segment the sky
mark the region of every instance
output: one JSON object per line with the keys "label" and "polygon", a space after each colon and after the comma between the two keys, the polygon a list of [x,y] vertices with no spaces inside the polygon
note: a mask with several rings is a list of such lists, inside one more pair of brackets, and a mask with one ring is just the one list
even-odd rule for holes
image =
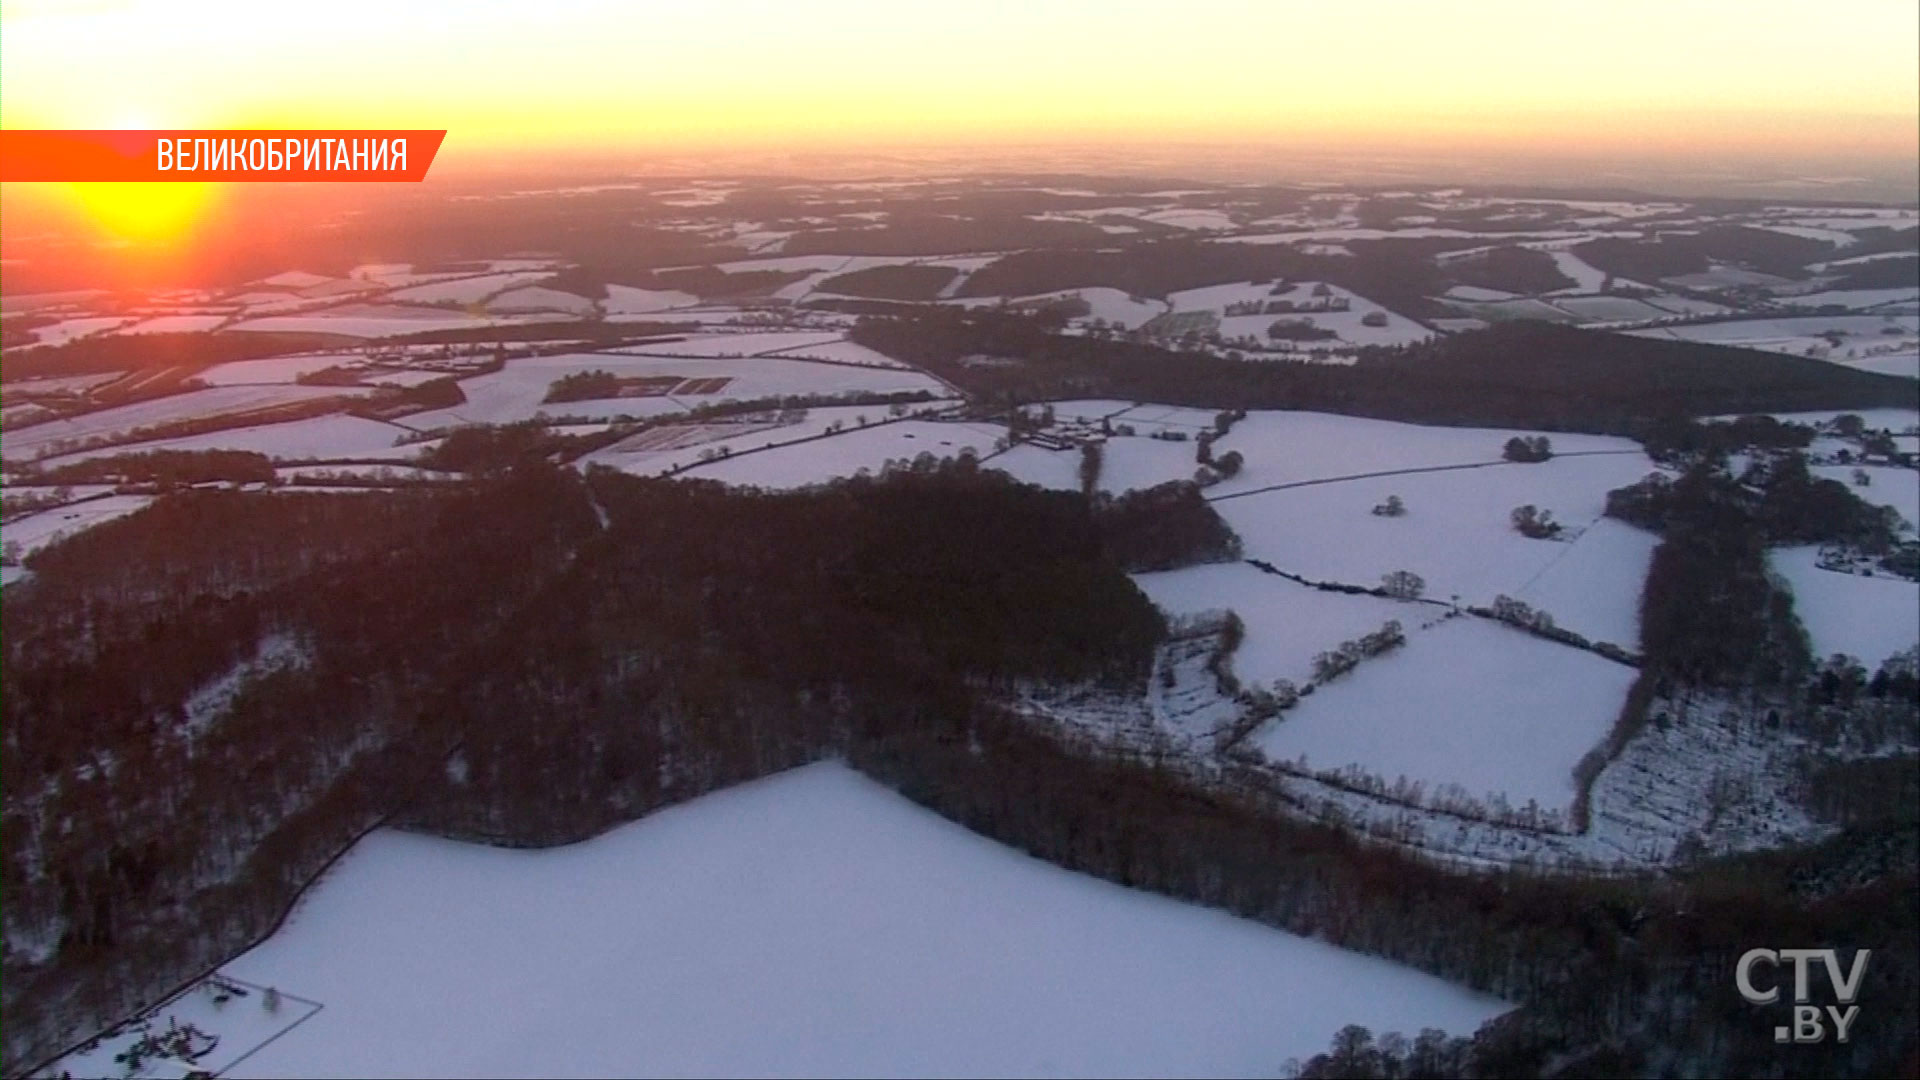
{"label": "sky", "polygon": [[332,0],[324,4],[155,0],[9,0],[0,10],[0,124],[10,127],[447,127],[442,163],[528,150],[844,149],[924,145],[1116,142],[1253,142],[1690,154],[1704,151],[1802,157],[1920,155],[1920,5],[1910,0],[1603,0],[1254,2],[1085,0],[950,3],[730,0],[611,2],[604,0]]}

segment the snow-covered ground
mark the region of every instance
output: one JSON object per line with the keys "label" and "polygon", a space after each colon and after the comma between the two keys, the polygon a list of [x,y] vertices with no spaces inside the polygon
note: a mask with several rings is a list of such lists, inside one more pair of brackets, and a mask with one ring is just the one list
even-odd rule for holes
{"label": "snow-covered ground", "polygon": [[[404,418],[408,426],[424,429],[471,423],[508,423],[542,416],[603,418],[664,415],[731,400],[802,395],[831,395],[859,392],[887,393],[925,391],[940,397],[949,393],[943,384],[920,372],[890,368],[860,368],[769,357],[717,358],[707,357],[674,358],[626,353],[567,354],[514,359],[501,371],[460,380],[467,402],[447,409],[420,413]],[[632,397],[547,404],[544,400],[553,382],[567,375],[603,370],[626,378],[678,376],[684,379],[729,379],[712,393],[671,396]],[[780,338],[795,335],[737,335],[733,340]],[[875,416],[884,414],[886,406],[874,406]],[[680,342],[661,348],[678,348]]]}
{"label": "snow-covered ground", "polygon": [[1317,1054],[1344,1023],[1411,1032],[1430,1025],[1464,1035],[1507,1006],[1413,971],[1204,909],[1083,877],[1030,858],[947,822],[838,764],[818,764],[713,794],[572,847],[516,852],[387,831],[369,836],[336,867],[280,933],[228,965],[225,973],[322,1003],[325,1007],[232,1070],[240,1076],[679,1075],[1271,1075],[1284,1059]]}
{"label": "snow-covered ground", "polygon": [[872,367],[902,369],[909,366],[868,347],[849,341],[834,340],[815,344],[807,344],[783,350],[773,355],[787,358],[824,360],[832,362]]}
{"label": "snow-covered ground", "polygon": [[1920,639],[1920,584],[1889,577],[1866,577],[1818,568],[1818,546],[1776,548],[1769,552],[1770,565],[1791,586],[1796,614],[1808,633],[1816,659],[1840,652],[1856,657],[1872,670],[1894,653],[1913,647]]}
{"label": "snow-covered ground", "polygon": [[225,329],[235,331],[328,333],[353,337],[374,338],[439,330],[456,330],[544,321],[566,320],[572,317],[558,314],[506,317],[476,317],[459,310],[387,304],[351,304],[297,314],[271,315],[235,323]]}
{"label": "snow-covered ground", "polygon": [[198,332],[211,330],[225,322],[228,316],[221,314],[173,314],[148,318],[118,329],[116,333],[127,334],[170,333]]}
{"label": "snow-covered ground", "polygon": [[1283,678],[1302,685],[1311,677],[1314,655],[1378,630],[1389,620],[1399,620],[1407,629],[1432,616],[1437,609],[1369,596],[1346,595],[1317,590],[1265,572],[1243,562],[1198,565],[1171,571],[1133,575],[1133,582],[1161,609],[1171,615],[1196,615],[1208,611],[1231,610],[1241,618],[1246,634],[1231,659],[1231,669],[1242,682],[1269,684]]}
{"label": "snow-covered ground", "polygon": [[618,350],[623,353],[672,356],[721,357],[748,357],[777,352],[795,351],[804,347],[825,345],[841,340],[841,335],[833,331],[771,331],[744,333],[695,335],[682,340],[651,345],[634,346]]}
{"label": "snow-covered ground", "polygon": [[[1920,525],[1920,471],[1883,466],[1813,466],[1810,471],[1822,477],[1846,483],[1856,496],[1870,503],[1893,507],[1909,525]],[[1868,486],[1854,486],[1855,472],[1865,472],[1869,481]]]}
{"label": "snow-covered ground", "polygon": [[[889,460],[909,460],[928,452],[938,459],[954,458],[969,447],[981,459],[992,453],[994,441],[1004,435],[1004,428],[996,425],[907,420],[861,429],[851,429],[831,437],[763,451],[741,454],[689,468],[680,476],[774,489],[791,489],[853,476],[863,469],[878,473]],[[777,432],[751,436],[741,441],[752,447],[766,441],[786,441]],[[876,419],[885,415],[885,409],[869,409]]]}
{"label": "snow-covered ground", "polygon": [[1482,619],[1462,617],[1410,634],[1406,646],[1361,663],[1354,671],[1330,683],[1255,733],[1252,740],[1269,758],[1297,763],[1304,754],[1307,767],[1318,771],[1356,766],[1392,784],[1402,777],[1422,784],[1428,797],[1446,785],[1457,785],[1475,799],[1501,793],[1514,808],[1535,800],[1542,809],[1565,810],[1575,793],[1572,768],[1607,733],[1636,674],[1634,669]]}
{"label": "snow-covered ground", "polygon": [[[1849,348],[1860,351],[1920,338],[1920,316],[1843,315],[1746,319],[1629,331],[1634,336],[1712,343],[1798,355],[1815,355],[1843,361]],[[1836,335],[1839,345],[1826,335]]]}
{"label": "snow-covered ground", "polygon": [[34,329],[36,344],[53,345],[63,344],[75,338],[114,329],[133,320],[123,316],[84,316],[64,320]]}
{"label": "snow-covered ground", "polygon": [[468,277],[446,280],[399,290],[388,294],[389,299],[422,304],[475,304],[513,287],[534,283],[552,275],[539,271],[522,271]]}
{"label": "snow-covered ground", "polygon": [[694,295],[676,290],[653,290],[614,284],[607,284],[606,289],[608,295],[602,306],[608,314],[647,314],[678,307],[691,306],[699,301]]}
{"label": "snow-covered ground", "polygon": [[1598,294],[1604,286],[1607,275],[1568,250],[1550,250],[1546,252],[1553,260],[1557,269],[1564,275],[1574,281],[1575,285],[1554,295]]}
{"label": "snow-covered ground", "polygon": [[326,368],[360,363],[360,357],[354,354],[329,353],[280,356],[256,360],[235,361],[216,365],[200,372],[195,377],[211,386],[269,383],[293,383],[300,377]]}
{"label": "snow-covered ground", "polygon": [[396,446],[396,441],[412,432],[394,424],[339,413],[282,423],[233,428],[184,437],[108,447],[49,458],[42,463],[51,468],[96,457],[147,452],[155,450],[230,450],[259,452],[275,460],[314,460],[391,458],[397,460],[411,457],[421,449],[420,445]]}
{"label": "snow-covered ground", "polygon": [[1641,588],[1660,537],[1614,519],[1602,517],[1592,522],[1563,552],[1513,595],[1537,610],[1551,613],[1558,625],[1598,642],[1608,642],[1638,652]]}
{"label": "snow-covered ground", "polygon": [[1912,313],[1920,302],[1920,286],[1874,289],[1836,290],[1792,296],[1778,297],[1779,302],[1789,306],[1815,308],[1836,305],[1855,310],[1867,310],[1898,305],[1906,313]]}
{"label": "snow-covered ground", "polygon": [[[1148,298],[1135,298],[1123,290],[1107,287],[1085,287],[1011,298],[1009,302],[1027,304],[1049,300],[1078,298],[1087,302],[1091,311],[1081,322],[1097,319],[1129,329],[1136,329],[1154,317],[1167,311],[1169,307],[1165,302]],[[977,297],[956,302],[966,306],[991,306],[1008,298],[994,297]]]}
{"label": "snow-covered ground", "polygon": [[[1507,464],[1313,485],[1217,500],[1212,505],[1243,540],[1246,554],[1311,579],[1374,586],[1391,571],[1408,570],[1424,578],[1429,597],[1487,604],[1500,594],[1518,595],[1541,580],[1555,621],[1585,634],[1588,628],[1618,632],[1624,628],[1622,606],[1606,597],[1609,589],[1637,597],[1644,577],[1649,546],[1618,534],[1587,552],[1579,552],[1580,543],[1526,538],[1512,528],[1510,513],[1526,503],[1548,511],[1572,531],[1591,526],[1602,516],[1607,491],[1638,481],[1652,468],[1643,455],[1623,454],[1557,459],[1536,465]],[[1555,580],[1548,573],[1563,559],[1574,559],[1581,581]],[[1398,517],[1372,514],[1391,495],[1401,496],[1407,513]],[[1588,611],[1584,603],[1602,599],[1602,607]]]}
{"label": "snow-covered ground", "polygon": [[324,397],[351,396],[371,392],[361,388],[313,387],[286,385],[215,386],[51,421],[7,434],[3,449],[8,460],[26,460],[44,455],[64,441],[79,441],[97,437],[120,436],[142,428],[180,421],[240,413]]}
{"label": "snow-covered ground", "polygon": [[583,296],[542,286],[524,286],[510,289],[494,296],[486,302],[487,309],[493,313],[506,314],[545,311],[557,311],[579,316],[588,315],[594,308],[594,302]]}
{"label": "snow-covered ground", "polygon": [[0,543],[19,546],[19,555],[23,558],[42,548],[92,527],[139,510],[154,500],[149,495],[113,495],[33,514],[0,526]]}
{"label": "snow-covered ground", "polygon": [[[1246,460],[1240,475],[1210,490],[1209,495],[1228,494],[1278,484],[1406,469],[1498,461],[1508,438],[1529,433],[1515,430],[1429,426],[1313,412],[1265,411],[1251,413],[1214,445],[1216,454],[1238,449]],[[1553,433],[1551,439],[1554,452],[1625,451],[1623,459],[1640,449],[1632,440],[1603,436]],[[1115,422],[1132,422],[1133,412],[1116,417]],[[1653,468],[1641,455],[1641,474]]]}

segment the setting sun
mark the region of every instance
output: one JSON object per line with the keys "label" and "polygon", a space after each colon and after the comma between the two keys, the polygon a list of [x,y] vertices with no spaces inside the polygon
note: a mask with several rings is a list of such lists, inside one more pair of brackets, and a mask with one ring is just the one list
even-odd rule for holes
{"label": "setting sun", "polygon": [[163,244],[176,240],[191,230],[215,200],[215,185],[202,183],[76,183],[63,185],[64,191],[109,240],[138,245]]}

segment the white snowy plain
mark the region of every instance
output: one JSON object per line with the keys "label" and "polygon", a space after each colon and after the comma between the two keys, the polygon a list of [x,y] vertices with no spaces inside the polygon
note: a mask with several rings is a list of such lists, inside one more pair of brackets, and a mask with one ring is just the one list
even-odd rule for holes
{"label": "white snowy plain", "polygon": [[1210,910],[1070,873],[966,831],[839,764],[821,763],[718,792],[567,848],[517,852],[388,831],[370,835],[336,867],[279,933],[226,966],[227,974],[323,1003],[321,1012],[242,1062],[236,1076],[933,1075],[1273,1075],[1287,1058],[1314,1055],[1348,1022],[1410,1033],[1428,1025],[1464,1035],[1508,1006],[1415,971]]}
{"label": "white snowy plain", "polygon": [[1326,685],[1256,733],[1255,742],[1270,759],[1296,761],[1304,755],[1307,766],[1319,771],[1355,765],[1391,783],[1400,777],[1423,783],[1428,793],[1455,783],[1476,799],[1499,793],[1517,808],[1533,799],[1544,809],[1565,810],[1576,792],[1571,770],[1605,736],[1635,676],[1635,669],[1483,619],[1459,618],[1411,635],[1405,647],[1361,663],[1354,671]]}

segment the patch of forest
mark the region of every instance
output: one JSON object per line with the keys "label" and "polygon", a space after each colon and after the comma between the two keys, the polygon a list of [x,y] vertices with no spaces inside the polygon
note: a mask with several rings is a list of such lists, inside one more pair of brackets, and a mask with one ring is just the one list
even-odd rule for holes
{"label": "patch of forest", "polygon": [[1525,295],[1533,295],[1574,287],[1577,283],[1563,273],[1550,255],[1543,251],[1515,246],[1505,246],[1492,249],[1482,254],[1449,262],[1445,268],[1449,277],[1459,284]]}
{"label": "patch of forest", "polygon": [[[1912,380],[1853,370],[1807,358],[1695,343],[1658,341],[1530,322],[1512,323],[1399,348],[1367,350],[1353,366],[1245,362],[1202,353],[1176,353],[1143,343],[1056,334],[1048,321],[1001,312],[930,309],[908,317],[862,319],[851,331],[852,340],[926,369],[986,400],[1015,402],[1100,397],[1212,408],[1304,409],[1424,423],[1496,426],[1636,435],[1664,417],[1916,405],[1920,392]],[[1015,362],[979,364],[978,356]]]}
{"label": "patch of forest", "polygon": [[829,277],[816,284],[817,291],[871,299],[903,301],[932,300],[960,273],[955,267],[931,265],[892,265],[872,267]]}

